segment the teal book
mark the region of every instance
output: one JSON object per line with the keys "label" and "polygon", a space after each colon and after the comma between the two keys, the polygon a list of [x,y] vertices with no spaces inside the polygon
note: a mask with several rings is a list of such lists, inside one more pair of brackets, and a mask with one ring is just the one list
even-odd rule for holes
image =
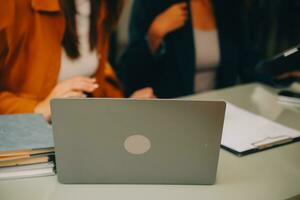
{"label": "teal book", "polygon": [[25,150],[46,148],[50,148],[54,147],[52,127],[48,123],[41,115],[35,114],[18,114],[16,115],[0,115],[0,152],[21,150]]}

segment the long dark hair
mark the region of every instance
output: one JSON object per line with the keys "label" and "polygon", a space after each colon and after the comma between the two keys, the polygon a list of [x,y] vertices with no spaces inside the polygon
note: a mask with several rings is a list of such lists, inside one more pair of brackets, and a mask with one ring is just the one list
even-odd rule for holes
{"label": "long dark hair", "polygon": [[[103,31],[103,37],[107,39],[115,27],[117,23],[119,17],[123,6],[123,0],[89,0],[91,5],[90,23],[89,40],[90,49],[93,50],[97,47],[99,32],[98,34],[99,29],[98,25],[99,19],[101,15],[100,11],[103,6],[106,13],[104,21],[102,25]],[[78,48],[79,42],[77,33],[76,20],[76,9],[75,0],[60,0],[60,5],[66,21],[66,27],[63,39],[62,44],[66,52],[69,57],[74,59],[79,57],[80,53]]]}

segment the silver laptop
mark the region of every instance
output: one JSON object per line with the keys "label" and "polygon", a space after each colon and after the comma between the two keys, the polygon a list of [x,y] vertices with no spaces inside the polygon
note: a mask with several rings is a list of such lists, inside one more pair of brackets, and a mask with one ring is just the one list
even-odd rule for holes
{"label": "silver laptop", "polygon": [[215,182],[225,110],[225,102],[212,102],[181,100],[144,100],[122,99],[56,99],[51,102],[58,179],[61,183],[86,184],[100,183],[105,184],[214,184]]}

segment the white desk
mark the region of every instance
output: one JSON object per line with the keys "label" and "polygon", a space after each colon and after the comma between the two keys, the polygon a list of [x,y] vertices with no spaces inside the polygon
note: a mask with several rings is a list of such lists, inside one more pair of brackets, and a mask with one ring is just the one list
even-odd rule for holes
{"label": "white desk", "polygon": [[[287,199],[300,193],[300,142],[292,144],[240,158],[224,150],[221,151],[216,185],[210,186],[182,186],[138,185],[62,185],[57,182],[56,176],[49,177],[19,180],[5,181],[0,182],[0,200],[14,200],[18,199],[27,200],[57,200],[108,199],[149,200],[147,199],[164,200],[169,199],[176,200],[225,199],[232,199],[278,200]],[[269,92],[274,93],[275,90],[256,84],[252,84],[189,97],[193,99],[223,99],[254,112],[294,128],[300,130],[300,109],[289,108],[278,105],[275,100]]]}

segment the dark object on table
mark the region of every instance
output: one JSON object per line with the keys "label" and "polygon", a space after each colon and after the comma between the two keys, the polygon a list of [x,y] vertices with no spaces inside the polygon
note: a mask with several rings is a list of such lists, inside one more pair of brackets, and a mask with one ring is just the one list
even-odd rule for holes
{"label": "dark object on table", "polygon": [[297,46],[286,51],[282,53],[260,63],[258,65],[256,68],[256,72],[259,80],[268,84],[279,87],[283,86],[284,87],[289,85],[294,82],[300,82],[299,78],[290,77],[283,79],[278,79],[278,77],[284,74],[298,70],[300,70],[300,45]]}

